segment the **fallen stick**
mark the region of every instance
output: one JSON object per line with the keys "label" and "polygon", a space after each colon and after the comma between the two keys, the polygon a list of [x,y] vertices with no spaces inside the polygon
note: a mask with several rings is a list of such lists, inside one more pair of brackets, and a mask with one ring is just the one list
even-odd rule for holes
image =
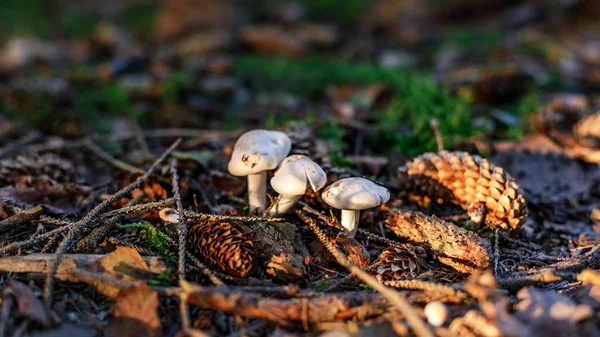
{"label": "fallen stick", "polygon": [[339,294],[325,294],[312,298],[304,298],[300,300],[287,300],[268,298],[256,293],[244,291],[237,291],[230,288],[207,288],[194,285],[188,282],[182,282],[182,289],[187,295],[187,300],[189,304],[203,308],[217,310],[228,314],[241,315],[264,319],[272,321],[301,321],[309,323],[315,323],[340,320],[357,319],[361,320],[380,315],[389,307],[388,301],[378,293],[364,292],[354,292]]}
{"label": "fallen stick", "polygon": [[432,333],[427,326],[416,313],[405,297],[393,289],[386,286],[381,283],[373,276],[369,274],[352,263],[348,259],[339,249],[335,247],[320,228],[316,224],[314,220],[297,211],[296,213],[310,228],[321,242],[332,255],[338,263],[353,274],[363,282],[377,291],[383,296],[388,299],[393,306],[397,308],[404,317],[415,334],[420,337],[433,337]]}
{"label": "fallen stick", "polygon": [[[25,273],[48,274],[56,258],[54,254],[32,254],[20,256],[9,256],[0,258],[0,272]],[[87,282],[76,275],[75,270],[95,270],[93,267],[97,269],[100,264],[100,260],[106,256],[102,254],[64,254],[56,273],[56,278],[63,281],[74,282]],[[159,274],[167,270],[167,266],[162,258],[155,256],[146,256],[142,257],[147,264],[151,273]]]}

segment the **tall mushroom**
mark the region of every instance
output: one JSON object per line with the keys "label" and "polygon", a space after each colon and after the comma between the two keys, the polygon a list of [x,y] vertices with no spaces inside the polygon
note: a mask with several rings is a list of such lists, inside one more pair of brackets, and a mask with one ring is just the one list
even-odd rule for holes
{"label": "tall mushroom", "polygon": [[228,170],[232,175],[241,176],[247,176],[248,182],[248,195],[250,212],[254,214],[263,214],[266,206],[266,171],[275,169],[287,155],[291,149],[291,140],[286,134],[278,131],[262,130],[250,130],[239,137],[235,144],[231,159],[228,165]]}
{"label": "tall mushroom", "polygon": [[329,186],[322,192],[322,199],[330,206],[341,210],[341,224],[346,230],[345,232],[348,237],[354,237],[357,230],[360,216],[360,211],[366,209],[378,206],[388,201],[390,197],[390,193],[386,188],[376,184],[367,179],[358,177],[342,178]]}
{"label": "tall mushroom", "polygon": [[275,191],[280,194],[278,198],[271,207],[268,215],[275,216],[279,216],[287,212],[304,193],[309,186],[315,193],[325,186],[327,178],[326,174],[320,166],[306,156],[300,155],[292,155],[283,160],[276,172],[271,180],[271,185]]}

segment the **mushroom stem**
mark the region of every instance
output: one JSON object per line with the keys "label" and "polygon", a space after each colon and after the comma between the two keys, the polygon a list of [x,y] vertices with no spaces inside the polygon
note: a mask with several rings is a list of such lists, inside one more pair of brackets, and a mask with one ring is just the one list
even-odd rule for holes
{"label": "mushroom stem", "polygon": [[248,195],[250,211],[251,214],[263,215],[265,210],[266,204],[266,177],[267,179],[266,171],[263,171],[256,174],[252,174],[247,176],[248,182]]}
{"label": "mushroom stem", "polygon": [[360,210],[341,210],[341,224],[346,230],[344,232],[347,237],[353,238],[358,229],[358,225],[360,217]]}
{"label": "mushroom stem", "polygon": [[269,215],[273,217],[279,216],[287,212],[296,202],[302,195],[280,195],[271,207],[269,211]]}

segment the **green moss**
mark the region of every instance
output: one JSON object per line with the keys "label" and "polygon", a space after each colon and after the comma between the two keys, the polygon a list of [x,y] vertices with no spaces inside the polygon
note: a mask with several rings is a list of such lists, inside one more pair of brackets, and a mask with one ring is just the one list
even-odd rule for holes
{"label": "green moss", "polygon": [[145,3],[139,3],[125,10],[120,16],[119,21],[125,28],[134,33],[144,36],[152,35],[158,12],[157,6],[151,2],[147,2]]}
{"label": "green moss", "polygon": [[541,104],[540,93],[536,88],[531,88],[528,94],[524,96],[506,109],[513,112],[521,121],[516,125],[509,128],[506,132],[504,136],[505,139],[516,140],[522,139],[530,130],[530,121],[532,115]]}
{"label": "green moss", "polygon": [[172,239],[164,234],[159,230],[152,225],[147,223],[131,223],[133,224],[121,225],[118,226],[119,229],[140,229],[140,233],[145,240],[146,240],[156,249],[160,256],[170,260],[174,260],[176,255],[168,249],[168,243],[172,243]]}
{"label": "green moss", "polygon": [[[435,140],[429,125],[431,118],[438,118],[440,130],[447,144],[452,144],[455,140],[478,136],[481,132],[472,125],[467,111],[468,105],[466,101],[449,93],[431,78],[428,74],[406,69],[394,70],[384,69],[369,63],[359,63],[313,55],[299,60],[293,60],[282,58],[246,55],[236,55],[235,60],[236,74],[243,80],[250,81],[262,88],[275,88],[306,97],[316,97],[327,85],[351,84],[388,83],[392,90],[392,101],[385,110],[373,112],[373,117],[380,120],[378,130],[368,140],[371,148],[385,151],[394,148],[408,155],[414,155],[427,151],[434,151],[436,147]],[[325,133],[335,131],[326,129]]]}
{"label": "green moss", "polygon": [[367,12],[372,2],[368,0],[301,0],[307,11],[307,16],[309,19],[320,20],[338,20],[349,21],[358,19],[363,14]]}

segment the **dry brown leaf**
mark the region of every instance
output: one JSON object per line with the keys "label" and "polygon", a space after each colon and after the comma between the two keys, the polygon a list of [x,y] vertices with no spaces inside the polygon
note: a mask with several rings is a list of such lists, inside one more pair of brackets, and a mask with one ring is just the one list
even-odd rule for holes
{"label": "dry brown leaf", "polygon": [[[103,272],[109,276],[124,281],[136,281],[148,279],[153,277],[153,275],[149,270],[148,266],[137,251],[134,248],[118,246],[116,250],[106,255],[100,262],[100,266]],[[99,281],[94,284],[98,291],[110,297],[115,297],[119,293],[119,289],[109,284],[104,284]]]}
{"label": "dry brown leaf", "polygon": [[292,34],[274,26],[264,25],[266,26],[247,26],[242,29],[240,33],[240,37],[243,42],[259,52],[263,53],[281,55],[291,57],[299,56],[306,51],[306,47],[304,41],[298,38]]}
{"label": "dry brown leaf", "polygon": [[20,315],[33,321],[43,327],[48,328],[51,324],[51,319],[43,304],[35,295],[31,289],[24,284],[11,278],[8,282],[8,286],[12,291],[15,298],[16,298],[18,310]]}
{"label": "dry brown leaf", "polygon": [[598,329],[588,330],[596,324],[590,322],[591,326],[582,322],[593,316],[594,312],[590,306],[583,304],[578,304],[567,296],[551,291],[540,290],[535,288],[523,288],[517,294],[517,298],[521,301],[515,305],[516,312],[515,316],[525,323],[540,336],[598,336]]}
{"label": "dry brown leaf", "polygon": [[30,208],[34,205],[43,204],[52,208],[55,213],[62,212],[66,212],[75,206],[85,201],[89,196],[91,189],[89,186],[73,183],[60,183],[46,176],[42,175],[37,177],[29,176],[21,176],[15,180],[15,185],[7,186],[0,188],[0,204],[7,201],[23,208]]}
{"label": "dry brown leaf", "polygon": [[112,307],[112,312],[114,319],[107,328],[106,335],[110,337],[155,337],[162,336],[160,319],[157,312],[158,306],[158,294],[146,285],[142,283],[140,286],[121,290],[118,294],[116,301]]}
{"label": "dry brown leaf", "polygon": [[525,192],[529,202],[543,201],[548,202],[562,202],[571,199],[578,199],[587,195],[591,192],[595,173],[580,163],[566,156],[557,154],[545,154],[516,151],[504,151],[496,153],[492,159],[493,162],[509,171]]}

